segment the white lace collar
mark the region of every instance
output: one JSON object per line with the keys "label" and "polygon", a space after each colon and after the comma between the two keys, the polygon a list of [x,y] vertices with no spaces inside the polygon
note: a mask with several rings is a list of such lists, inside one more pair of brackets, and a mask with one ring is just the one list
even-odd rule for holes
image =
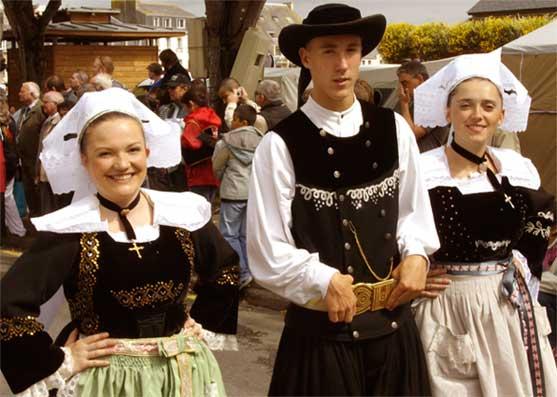
{"label": "white lace collar", "polygon": [[[211,205],[202,196],[189,192],[179,193],[158,191],[147,189],[142,189],[154,206],[154,225],[163,225],[183,228],[189,231],[194,231],[204,226],[211,218]],[[93,194],[59,210],[43,216],[30,219],[38,231],[48,231],[58,233],[75,233],[108,231],[108,223],[100,219],[99,201]]]}
{"label": "white lace collar", "polygon": [[[506,176],[511,185],[524,187],[532,189],[538,189],[541,184],[539,175],[535,167],[530,160],[522,156],[513,150],[500,148],[488,147],[488,152],[499,170],[498,177]],[[475,173],[468,178],[462,179],[452,178],[445,152],[445,146],[443,146],[423,153],[420,160],[423,176],[428,190],[438,186],[448,186],[461,187],[478,181],[478,179],[486,179],[485,174]]]}
{"label": "white lace collar", "polygon": [[341,112],[334,111],[327,109],[320,105],[310,96],[305,104],[300,108],[312,122],[317,127],[337,137],[349,137],[358,133],[363,121],[362,111],[360,102],[355,98],[354,103],[347,109]]}

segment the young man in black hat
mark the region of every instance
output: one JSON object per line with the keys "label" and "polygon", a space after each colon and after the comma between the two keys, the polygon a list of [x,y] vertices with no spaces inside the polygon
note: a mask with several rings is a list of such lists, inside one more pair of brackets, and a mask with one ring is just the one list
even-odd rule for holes
{"label": "young man in black hat", "polygon": [[273,128],[261,141],[254,158],[248,204],[248,253],[251,271],[259,283],[293,302],[287,312],[270,388],[270,395],[426,395],[430,393],[427,370],[419,335],[408,304],[425,286],[429,255],[439,246],[427,192],[419,175],[418,150],[411,130],[402,117],[391,111],[356,101],[353,88],[358,77],[361,57],[373,50],[382,38],[386,23],[382,14],[362,18],[358,9],[338,4],[327,4],[313,9],[301,25],[290,25],[281,31],[279,42],[282,53],[291,61],[302,66],[299,88],[300,96],[312,78],[313,82],[311,97],[299,110]]}

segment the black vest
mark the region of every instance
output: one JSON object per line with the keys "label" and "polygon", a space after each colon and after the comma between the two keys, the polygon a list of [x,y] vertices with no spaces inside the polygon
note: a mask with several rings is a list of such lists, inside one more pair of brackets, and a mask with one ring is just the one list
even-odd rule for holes
{"label": "black vest", "polygon": [[[299,110],[278,125],[274,129],[285,141],[293,162],[296,181],[296,190],[292,205],[292,231],[297,247],[319,254],[320,261],[354,277],[354,282],[378,282],[370,272],[359,250],[354,229],[369,264],[380,278],[388,275],[391,263],[395,267],[400,263],[396,237],[398,217],[399,179],[398,148],[394,115],[392,111],[361,102],[364,122],[358,134],[348,138],[339,138],[320,130]],[[351,324],[335,324],[328,321],[327,314],[291,306],[285,324],[307,333],[313,333],[303,317],[312,317],[311,323],[319,324],[319,335],[339,340],[352,340],[355,334],[360,339],[380,336],[394,331],[400,322],[409,317],[409,310],[405,305],[392,312],[382,310],[358,315]]]}

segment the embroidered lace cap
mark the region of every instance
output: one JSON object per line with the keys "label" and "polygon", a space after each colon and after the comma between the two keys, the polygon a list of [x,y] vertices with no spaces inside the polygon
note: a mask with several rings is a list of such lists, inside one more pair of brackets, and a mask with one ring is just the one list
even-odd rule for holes
{"label": "embroidered lace cap", "polygon": [[531,100],[526,89],[522,84],[501,61],[501,49],[489,53],[485,54],[475,54],[463,55],[456,58],[429,79],[417,87],[414,92],[414,120],[416,124],[426,127],[444,126],[448,124],[445,113],[449,94],[457,85],[466,80],[475,77],[486,78],[495,84],[502,95],[505,114],[502,129],[511,132],[526,131]]}
{"label": "embroidered lace cap", "polygon": [[127,114],[141,121],[144,130],[147,146],[150,150],[148,161],[148,167],[168,168],[181,162],[180,141],[180,128],[175,124],[165,122],[138,100],[130,93],[120,88],[111,88],[104,91],[85,93],[76,104],[55,127],[43,142],[43,149],[40,154],[40,158],[54,193],[59,194],[75,191],[75,197],[80,197],[97,191],[81,163],[79,146],[79,142],[88,125],[95,119],[106,113],[119,112]]}

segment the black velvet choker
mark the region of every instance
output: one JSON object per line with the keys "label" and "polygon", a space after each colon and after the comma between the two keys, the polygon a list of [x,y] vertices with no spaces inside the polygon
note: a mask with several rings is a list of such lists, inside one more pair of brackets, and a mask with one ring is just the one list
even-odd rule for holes
{"label": "black velvet choker", "polygon": [[485,151],[482,157],[478,156],[461,146],[453,139],[451,143],[452,149],[457,153],[468,160],[476,164],[480,167],[480,172],[485,171],[491,184],[495,190],[503,194],[506,202],[514,209],[515,208],[511,200],[511,197],[505,192],[503,187],[492,170],[485,164],[483,164],[487,162],[487,156]]}
{"label": "black velvet choker", "polygon": [[134,208],[136,207],[140,200],[141,194],[140,192],[133,201],[126,207],[122,208],[117,204],[103,197],[97,192],[97,197],[101,205],[112,211],[117,212],[122,223],[124,227],[128,240],[133,241],[137,238],[131,224],[127,218],[127,214]]}

